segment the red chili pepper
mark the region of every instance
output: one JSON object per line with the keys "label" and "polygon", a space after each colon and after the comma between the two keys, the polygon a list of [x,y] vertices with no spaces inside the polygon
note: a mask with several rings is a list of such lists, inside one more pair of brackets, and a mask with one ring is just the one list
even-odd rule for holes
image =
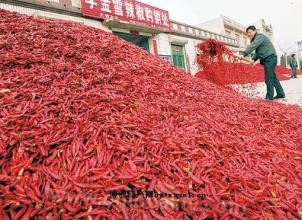
{"label": "red chili pepper", "polygon": [[25,213],[27,208],[28,207],[24,206],[22,208],[17,211],[13,219],[16,220],[21,219],[21,218]]}
{"label": "red chili pepper", "polygon": [[61,219],[64,220],[69,220],[73,219],[71,216],[63,212],[62,212],[60,216]]}
{"label": "red chili pepper", "polygon": [[124,185],[119,185],[115,186],[109,187],[107,189],[108,192],[119,192],[123,190],[128,191],[130,191],[130,188]]}
{"label": "red chili pepper", "polygon": [[79,206],[73,206],[67,202],[66,203],[65,201],[64,206],[70,213],[71,211],[71,214],[73,214],[80,210],[82,208]]}
{"label": "red chili pepper", "polygon": [[154,219],[163,220],[165,219],[165,217],[157,213],[153,210],[150,210],[150,213]]}
{"label": "red chili pepper", "polygon": [[33,191],[30,190],[32,189],[26,188],[25,187],[25,192],[28,197],[34,201],[40,204],[42,204],[42,201],[35,195]]}
{"label": "red chili pepper", "polygon": [[32,214],[34,210],[32,206],[29,206],[27,209],[27,210],[23,216],[22,216],[21,220],[25,220],[30,219],[31,215],[31,212]]}
{"label": "red chili pepper", "polygon": [[9,209],[9,212],[11,219],[16,219],[16,213],[13,209]]}
{"label": "red chili pepper", "polygon": [[91,211],[89,212],[76,215],[75,218],[79,219],[84,217],[88,217],[88,219],[92,219],[90,218],[94,219],[90,216],[101,215],[102,217],[106,217],[106,211],[104,210],[93,210],[95,211]]}
{"label": "red chili pepper", "polygon": [[53,162],[53,160],[54,162],[57,156],[57,152],[55,151],[51,156],[46,159],[45,164],[47,165],[51,165]]}
{"label": "red chili pepper", "polygon": [[41,190],[40,192],[39,185],[36,185],[34,182],[31,187],[32,187],[33,190],[35,195],[38,197],[42,197]]}

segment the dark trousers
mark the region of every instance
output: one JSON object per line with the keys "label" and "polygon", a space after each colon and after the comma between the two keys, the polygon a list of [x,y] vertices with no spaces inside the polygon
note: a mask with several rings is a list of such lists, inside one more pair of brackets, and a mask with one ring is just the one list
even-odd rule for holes
{"label": "dark trousers", "polygon": [[290,68],[292,69],[292,75],[291,76],[292,78],[297,77],[297,68],[295,67]]}
{"label": "dark trousers", "polygon": [[267,87],[267,91],[266,98],[272,100],[274,96],[274,88],[276,89],[277,95],[281,96],[285,96],[284,90],[283,89],[276,75],[275,71],[277,63],[277,56],[273,55],[271,56],[270,56],[261,61],[262,65],[264,66],[265,74],[265,82]]}

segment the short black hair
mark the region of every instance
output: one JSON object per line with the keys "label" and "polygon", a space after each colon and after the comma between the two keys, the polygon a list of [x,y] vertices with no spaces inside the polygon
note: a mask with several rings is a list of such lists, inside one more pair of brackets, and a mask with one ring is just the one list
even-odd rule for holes
{"label": "short black hair", "polygon": [[292,57],[296,56],[294,55],[296,54],[292,54]]}
{"label": "short black hair", "polygon": [[256,31],[257,30],[255,26],[253,25],[251,25],[247,27],[246,32],[248,32],[250,30]]}

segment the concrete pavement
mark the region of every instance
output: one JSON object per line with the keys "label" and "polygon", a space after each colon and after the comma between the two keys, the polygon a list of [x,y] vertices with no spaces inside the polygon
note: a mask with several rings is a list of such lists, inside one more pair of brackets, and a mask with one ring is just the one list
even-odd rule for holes
{"label": "concrete pavement", "polygon": [[[289,104],[298,105],[302,107],[302,76],[300,75],[299,74],[297,79],[293,79],[282,81],[281,82],[286,94],[286,99],[281,99],[277,101],[285,104]],[[257,83],[257,89],[256,87],[257,94],[253,96],[256,98],[262,99],[265,97],[266,93],[266,88],[265,83]]]}

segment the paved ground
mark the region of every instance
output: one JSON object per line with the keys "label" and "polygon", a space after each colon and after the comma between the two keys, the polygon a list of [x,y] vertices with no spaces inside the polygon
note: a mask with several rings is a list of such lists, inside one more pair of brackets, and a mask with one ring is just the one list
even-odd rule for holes
{"label": "paved ground", "polygon": [[[296,79],[292,79],[284,81],[281,81],[281,83],[285,91],[286,95],[286,99],[280,100],[277,102],[281,102],[287,104],[291,104],[298,105],[302,107],[302,77],[301,75]],[[264,83],[258,83],[257,86],[257,93],[259,93],[255,96],[258,98],[264,99],[262,98],[265,97],[266,91],[266,87]]]}

